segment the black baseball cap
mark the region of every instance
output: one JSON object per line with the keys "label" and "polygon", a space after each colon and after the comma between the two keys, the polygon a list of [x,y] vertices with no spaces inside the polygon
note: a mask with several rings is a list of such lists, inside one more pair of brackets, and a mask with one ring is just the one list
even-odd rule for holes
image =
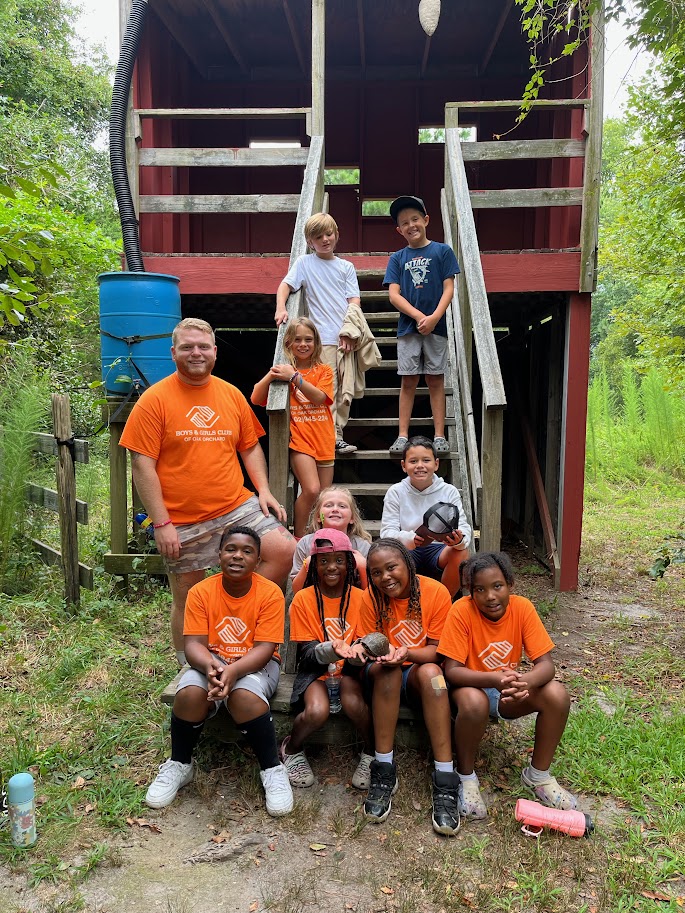
{"label": "black baseball cap", "polygon": [[392,219],[397,225],[399,213],[405,209],[410,208],[419,210],[423,215],[427,214],[423,200],[414,196],[400,196],[391,203],[389,212]]}

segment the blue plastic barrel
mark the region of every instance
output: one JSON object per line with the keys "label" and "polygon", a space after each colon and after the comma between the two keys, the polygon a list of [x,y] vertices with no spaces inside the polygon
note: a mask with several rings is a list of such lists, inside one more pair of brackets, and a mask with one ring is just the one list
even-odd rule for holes
{"label": "blue plastic barrel", "polygon": [[107,393],[126,395],[134,383],[144,389],[174,372],[174,364],[170,353],[172,331],[181,319],[180,279],[176,276],[144,272],[108,272],[98,275],[99,292],[102,378]]}

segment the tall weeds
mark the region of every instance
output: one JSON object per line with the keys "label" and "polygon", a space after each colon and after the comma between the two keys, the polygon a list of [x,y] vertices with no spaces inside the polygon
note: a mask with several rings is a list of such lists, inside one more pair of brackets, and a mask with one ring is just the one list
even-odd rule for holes
{"label": "tall weeds", "polygon": [[8,584],[8,570],[15,548],[19,548],[19,538],[24,530],[26,513],[25,490],[31,474],[33,442],[32,433],[38,430],[46,412],[47,394],[44,384],[32,374],[25,364],[14,364],[13,378],[6,374],[0,399],[0,592]]}
{"label": "tall weeds", "polygon": [[666,379],[658,368],[653,367],[641,378],[628,360],[623,366],[619,389],[612,389],[604,371],[596,375],[590,387],[588,401],[588,433],[587,466],[589,480],[596,482],[618,483],[625,482],[640,483],[648,480],[656,472],[670,474],[675,481],[685,479],[685,403],[681,390],[669,389]]}

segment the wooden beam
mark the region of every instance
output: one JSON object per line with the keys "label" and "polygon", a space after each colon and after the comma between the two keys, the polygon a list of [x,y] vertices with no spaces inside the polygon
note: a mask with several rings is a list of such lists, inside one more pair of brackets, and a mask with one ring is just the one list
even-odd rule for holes
{"label": "wooden beam", "polygon": [[460,246],[463,260],[462,267],[466,280],[473,324],[473,331],[483,388],[485,409],[505,408],[506,398],[492,327],[473,214],[457,128],[451,126],[446,129],[446,157],[451,195],[455,202]]}
{"label": "wooden beam", "polygon": [[166,575],[167,571],[161,556],[157,554],[144,554],[116,553],[108,552],[103,557],[103,565],[105,572],[113,575],[124,576],[135,574],[153,574]]}
{"label": "wooden beam", "polygon": [[470,191],[471,205],[473,209],[530,208],[541,207],[580,206],[583,202],[583,188],[574,188],[560,187],[556,188],[535,188],[492,190]]}
{"label": "wooden beam", "polygon": [[222,167],[305,166],[308,155],[308,149],[230,148],[180,148],[149,148],[141,149],[139,155],[140,166],[159,167],[165,166],[174,167]]}
{"label": "wooden beam", "polygon": [[366,65],[365,31],[364,22],[363,0],[357,0],[357,16],[359,40],[360,62],[362,76],[364,76]]}
{"label": "wooden beam", "polygon": [[51,399],[54,434],[58,444],[58,455],[56,467],[57,495],[62,562],[65,585],[64,591],[66,604],[78,607],[80,601],[78,538],[76,515],[76,490],[75,467],[69,443],[72,437],[72,430],[69,397],[63,394],[52,394]]}
{"label": "wooden beam", "polygon": [[161,119],[293,119],[306,118],[311,111],[310,107],[299,107],[297,108],[209,108],[205,109],[197,108],[158,108],[136,109],[136,113],[142,118]]}
{"label": "wooden beam", "polygon": [[227,26],[224,18],[219,13],[216,3],[210,2],[210,0],[201,0],[214,25],[221,36],[238,65],[243,74],[249,76],[249,68],[241,54],[240,49],[238,44],[231,34]]}
{"label": "wooden beam", "polygon": [[427,36],[424,47],[424,51],[422,59],[421,68],[421,77],[424,77],[426,70],[428,62],[431,44],[431,36]]}
{"label": "wooden beam", "polygon": [[326,34],[325,23],[326,5],[325,0],[312,0],[312,40],[311,63],[311,78],[312,94],[311,135],[324,137],[325,131],[325,81],[326,77],[325,64],[325,44]]}
{"label": "wooden beam", "polygon": [[118,444],[124,427],[123,423],[117,422],[109,426],[110,436],[109,454],[110,472],[110,547],[113,552],[125,552],[127,545],[129,525],[128,514],[127,457],[127,451]]}
{"label": "wooden beam", "polygon": [[489,44],[484,54],[478,69],[480,77],[487,68],[495,48],[498,42],[505,24],[508,18],[514,2],[514,0],[505,0],[504,6],[501,13],[493,33]]}
{"label": "wooden beam", "polygon": [[[56,513],[59,513],[59,500],[58,493],[54,490],[36,485],[32,483],[28,483],[26,487],[26,499],[31,503],[43,507]],[[88,503],[76,498],[76,516],[77,522],[83,525],[88,525]]]}
{"label": "wooden beam", "polygon": [[299,194],[246,194],[244,195],[160,195],[140,195],[140,213],[187,213],[191,214],[204,213],[259,213],[298,212]]}
{"label": "wooden beam", "polygon": [[305,75],[307,68],[305,59],[297,28],[296,22],[289,5],[288,0],[282,0],[284,11],[291,37],[302,75]]}
{"label": "wooden beam", "polygon": [[540,139],[538,140],[526,140],[471,142],[462,143],[462,152],[464,161],[496,161],[514,159],[582,158],[585,154],[585,143],[579,140],[567,139]]}
{"label": "wooden beam", "polygon": [[602,151],[604,75],[605,41],[605,27],[604,6],[601,2],[592,17],[591,72],[591,98],[587,121],[587,142],[584,178],[583,207],[581,222],[581,262],[579,284],[579,292],[593,292],[596,285],[596,275]]}
{"label": "wooden beam", "polygon": [[[33,451],[48,455],[57,456],[59,452],[58,445],[54,435],[43,433],[33,433]],[[73,443],[74,447],[74,461],[86,464],[89,462],[89,441],[80,439],[74,439]]]}
{"label": "wooden beam", "polygon": [[577,589],[582,527],[588,382],[589,374],[591,294],[572,293],[569,299],[565,330],[565,347],[562,419],[562,436],[560,476],[558,534],[561,565],[559,589],[563,591]]}
{"label": "wooden beam", "polygon": [[482,515],[480,530],[480,551],[500,551],[501,542],[502,461],[503,457],[503,408],[488,409],[484,401],[481,446],[482,496],[483,494]]}
{"label": "wooden beam", "polygon": [[[469,101],[449,102],[445,104],[446,109],[454,109],[480,112],[493,110],[517,110],[521,108],[521,99],[517,100],[491,100]],[[583,98],[579,99],[539,99],[532,102],[532,109],[569,108],[585,108],[590,104],[588,99]]]}
{"label": "wooden beam", "polygon": [[[44,563],[49,566],[62,566],[62,557],[60,552],[40,540],[30,538],[29,540],[39,553]],[[79,586],[92,591],[94,588],[94,580],[93,569],[80,562],[78,565],[78,576]]]}
{"label": "wooden beam", "polygon": [[[551,559],[554,570],[554,580],[555,588],[559,587],[560,571],[560,564],[558,551],[546,493],[531,431],[527,417],[519,407],[519,416],[524,445],[536,503],[542,527],[547,560]],[[518,406],[521,407],[520,398]]]}

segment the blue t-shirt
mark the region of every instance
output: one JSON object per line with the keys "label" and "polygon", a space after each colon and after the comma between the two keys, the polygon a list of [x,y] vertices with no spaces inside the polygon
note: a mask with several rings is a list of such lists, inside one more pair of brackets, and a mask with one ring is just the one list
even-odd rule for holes
{"label": "blue t-shirt", "polygon": [[[420,249],[408,247],[394,253],[390,258],[383,283],[386,288],[392,283],[399,284],[402,296],[413,306],[427,316],[434,312],[442,296],[444,280],[460,272],[456,257],[451,247],[443,243],[432,241]],[[417,325],[415,320],[400,311],[398,329],[398,337],[417,332]],[[446,315],[442,316],[433,331],[436,335],[447,336],[447,328]]]}

